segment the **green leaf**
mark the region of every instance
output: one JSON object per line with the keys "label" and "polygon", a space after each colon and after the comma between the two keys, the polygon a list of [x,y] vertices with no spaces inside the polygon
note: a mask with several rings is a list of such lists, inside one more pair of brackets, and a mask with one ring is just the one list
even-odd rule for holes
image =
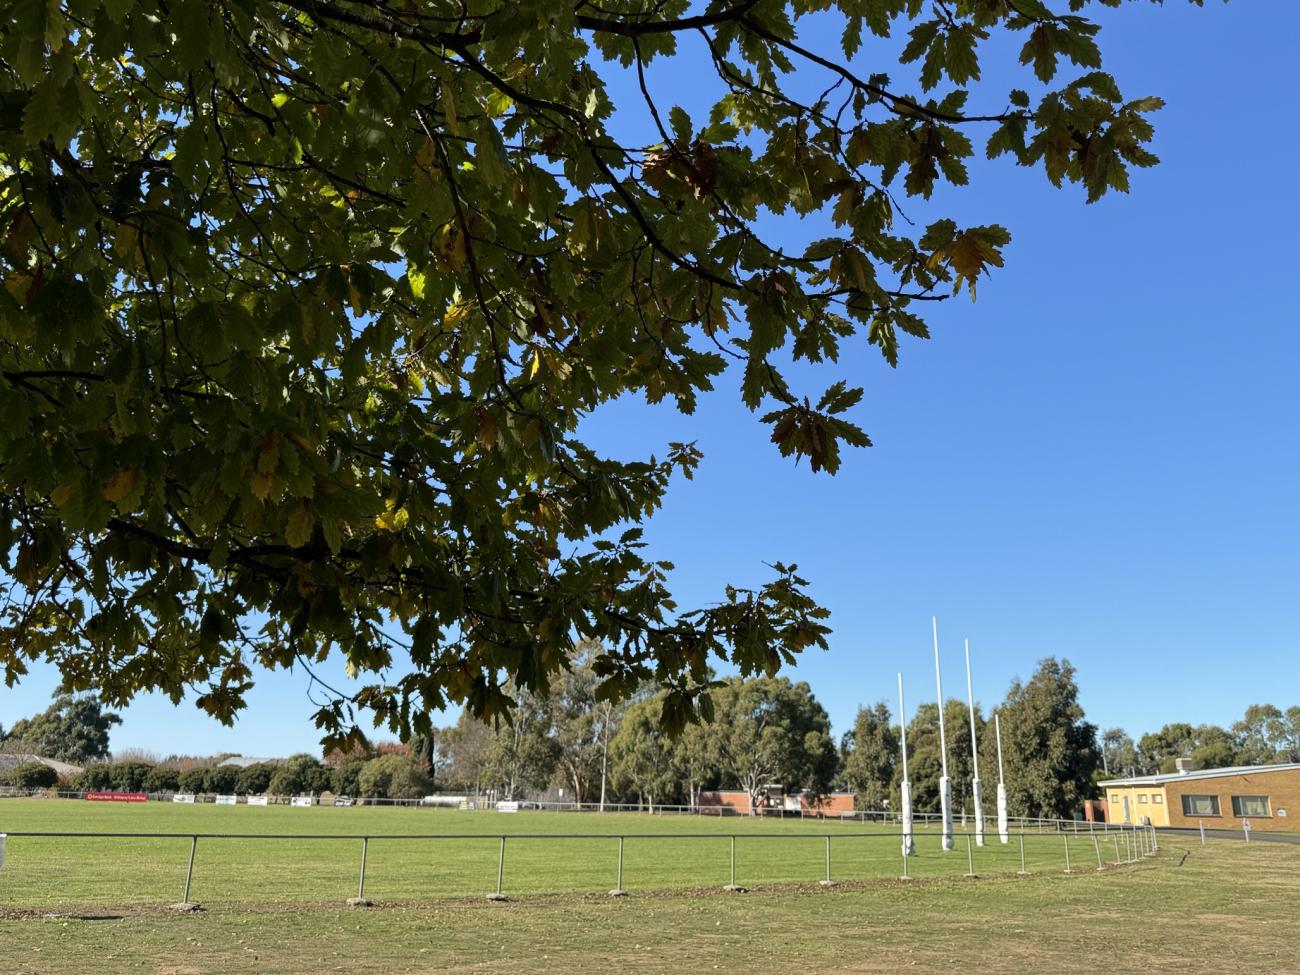
{"label": "green leaf", "polygon": [[689,116],[685,110],[678,106],[673,106],[669,113],[670,127],[674,136],[679,143],[685,144],[691,141],[693,134],[692,124]]}
{"label": "green leaf", "polygon": [[946,67],[948,76],[956,85],[964,85],[973,80],[979,80],[980,74],[976,48],[980,35],[973,26],[964,26],[947,32],[945,43]]}
{"label": "green leaf", "polygon": [[936,18],[916,24],[909,33],[909,40],[898,58],[901,63],[910,63],[919,59],[931,49],[943,24],[940,19]]}
{"label": "green leaf", "polygon": [[285,530],[285,539],[290,547],[299,548],[307,544],[311,540],[316,523],[316,516],[310,504],[305,501],[293,506],[287,520]]}

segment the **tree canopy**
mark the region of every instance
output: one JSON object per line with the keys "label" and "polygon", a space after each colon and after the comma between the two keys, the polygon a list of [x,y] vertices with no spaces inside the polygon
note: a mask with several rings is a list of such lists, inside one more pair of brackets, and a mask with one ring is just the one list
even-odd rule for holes
{"label": "tree canopy", "polygon": [[[72,689],[99,689],[111,705],[156,688],[176,699],[195,687],[201,708],[227,722],[241,709],[258,667],[306,667],[341,654],[356,684],[333,692],[315,717],[328,742],[355,741],[362,712],[405,733],[451,702],[488,717],[508,710],[506,685],[543,692],[575,638],[600,639],[602,694],[623,697],[647,679],[665,688],[664,721],[678,727],[695,712],[710,663],[770,675],[807,647],[826,646],[827,617],[790,564],[759,584],[721,586],[717,602],[682,608],[668,589],[669,563],[644,552],[637,527],[701,460],[693,443],[671,443],[636,461],[603,457],[579,437],[583,417],[626,395],[689,412],[729,365],[780,453],[833,474],[844,447],[870,444],[849,414],[863,393],[843,379],[803,389],[792,361],[834,362],[845,342],[869,341],[894,365],[904,337],[928,336],[923,310],[1001,267],[1009,230],[932,213],[936,189],[961,193],[976,152],[1040,170],[1053,184],[1080,183],[1089,200],[1128,187],[1131,168],[1150,166],[1154,97],[1127,98],[1103,67],[1090,0],[739,0],[579,3],[422,0],[401,4],[314,0],[23,0],[5,5],[0,35],[0,553],[7,584],[0,661],[11,684],[37,659],[54,663]],[[679,58],[714,104],[694,115],[657,97],[649,66]],[[760,232],[763,216],[819,216],[832,232],[791,250]],[[993,88],[980,79],[993,56],[1024,64],[1022,88]],[[810,25],[834,15],[835,39]]]}
{"label": "tree canopy", "polygon": [[[1093,795],[1093,775],[1102,762],[1096,726],[1086,721],[1079,700],[1074,667],[1067,661],[1050,657],[1043,659],[1029,681],[1013,680],[1004,703],[998,708],[1003,740],[1005,775],[1009,806],[1017,815],[1072,818],[1081,806],[1081,801]],[[997,754],[993,723],[986,722],[980,748],[985,758]]]}
{"label": "tree canopy", "polygon": [[727,679],[712,695],[714,721],[690,730],[688,737],[697,739],[707,767],[713,771],[722,787],[742,789],[748,794],[750,812],[757,810],[766,786],[777,785],[790,792],[806,789],[818,794],[829,792],[839,760],[830,730],[829,718],[806,682],[781,678]]}
{"label": "tree canopy", "polygon": [[[1300,705],[1282,710],[1273,704],[1249,704],[1242,718],[1227,729],[1211,723],[1193,726],[1185,722],[1170,723],[1153,732],[1142,735],[1127,765],[1143,772],[1173,772],[1178,758],[1189,758],[1197,769],[1245,765],[1283,763],[1300,761]],[[1120,729],[1112,729],[1107,735],[1114,733],[1127,738]]]}
{"label": "tree canopy", "polygon": [[870,707],[861,707],[857,713],[852,730],[845,735],[841,745],[841,777],[846,787],[855,793],[855,802],[858,808],[866,810],[882,810],[890,796],[896,768],[900,762],[900,745],[898,731],[892,719],[888,704],[883,700]]}
{"label": "tree canopy", "polygon": [[17,746],[55,760],[80,765],[109,758],[109,730],[122,721],[119,715],[104,708],[101,702],[92,696],[61,693],[56,695],[47,709],[39,714],[15,722],[6,734],[0,733],[0,741],[8,741]]}
{"label": "tree canopy", "polygon": [[[939,710],[934,701],[919,704],[907,728],[907,740],[909,748],[909,771],[914,806],[920,810],[938,809],[943,759],[940,748]],[[944,704],[944,736],[947,748],[947,764],[951,785],[954,809],[959,815],[973,809],[971,780],[974,774],[969,720],[970,712],[966,702],[955,698],[947,698]],[[977,703],[976,708],[977,734],[981,735],[980,744],[982,767],[981,776],[987,780],[989,755],[996,761],[995,752],[984,751],[983,735],[987,725]],[[894,786],[892,793],[897,808],[902,773],[901,762],[894,765]]]}

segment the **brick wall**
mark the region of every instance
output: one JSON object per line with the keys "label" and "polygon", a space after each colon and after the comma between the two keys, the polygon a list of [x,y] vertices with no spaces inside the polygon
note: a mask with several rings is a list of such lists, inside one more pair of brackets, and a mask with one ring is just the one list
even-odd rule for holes
{"label": "brick wall", "polygon": [[[749,815],[749,796],[742,790],[723,790],[700,793],[698,802],[703,813]],[[818,797],[800,795],[800,802],[805,815],[839,816],[854,811],[854,795],[850,793],[833,793]],[[777,815],[782,811],[782,807],[778,805],[766,810],[759,808],[760,814]]]}
{"label": "brick wall", "polygon": [[[1258,830],[1300,831],[1300,769],[1265,771],[1261,769],[1231,776],[1174,780],[1164,783],[1169,824],[1176,827],[1195,827],[1203,820],[1207,827],[1240,829],[1242,818],[1233,814],[1232,796],[1267,796],[1269,800],[1269,816],[1249,815],[1252,828]],[[1183,795],[1213,795],[1219,799],[1219,816],[1184,816]]]}

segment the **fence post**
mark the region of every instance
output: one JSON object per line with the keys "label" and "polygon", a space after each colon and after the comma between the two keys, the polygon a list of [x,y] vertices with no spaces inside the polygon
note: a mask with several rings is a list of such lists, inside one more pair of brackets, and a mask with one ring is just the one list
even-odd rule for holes
{"label": "fence post", "polygon": [[615,888],[609,892],[610,896],[619,897],[626,896],[626,892],[623,889],[623,866],[624,844],[624,837],[620,835],[618,839],[617,865],[616,884]]}
{"label": "fence post", "polygon": [[968,871],[966,875],[967,878],[974,878],[975,876],[973,868],[973,855],[970,836],[968,834],[966,837],[967,842],[968,862]]}
{"label": "fence post", "polygon": [[368,837],[363,836],[357,896],[353,898],[349,898],[346,902],[348,906],[357,907],[367,907],[372,906],[372,902],[366,899],[364,893],[368,846]]}
{"label": "fence post", "polygon": [[1112,838],[1114,843],[1115,853],[1116,858],[1115,865],[1118,866],[1121,862],[1118,839],[1118,835],[1114,835]]}
{"label": "fence post", "polygon": [[910,880],[909,871],[908,854],[906,850],[904,850],[902,855],[903,859],[903,874],[901,879],[906,880]]}
{"label": "fence post", "polygon": [[736,881],[736,838],[735,834],[730,834],[730,883],[723,888],[728,892],[735,893],[744,893],[746,889],[738,885]]}
{"label": "fence post", "polygon": [[1204,848],[1206,845],[1206,840],[1204,823],[1202,818],[1199,822],[1199,830],[1200,834],[1201,844]]}
{"label": "fence post", "polygon": [[1024,835],[1023,824],[1019,836],[1020,860],[1021,867],[1019,873],[1021,875],[1027,875],[1025,855]]}
{"label": "fence post", "polygon": [[1100,850],[1099,842],[1096,836],[1094,834],[1093,839],[1097,862],[1097,870],[1103,870],[1104,867]]}
{"label": "fence post", "polygon": [[507,837],[504,834],[500,836],[499,855],[496,887],[495,892],[487,895],[487,899],[494,901],[504,901],[508,899],[502,892],[504,857]]}
{"label": "fence post", "polygon": [[199,905],[191,902],[190,897],[198,835],[192,835],[183,898],[180,903],[173,905],[174,909],[185,912],[199,910]]}
{"label": "fence post", "polygon": [[1072,873],[1069,848],[1069,838],[1068,834],[1063,834],[1063,838],[1065,851],[1065,864],[1066,862],[1065,873]]}
{"label": "fence post", "polygon": [[828,833],[825,837],[825,878],[821,882],[822,886],[829,887],[834,885],[831,874],[831,855],[830,842],[831,838]]}

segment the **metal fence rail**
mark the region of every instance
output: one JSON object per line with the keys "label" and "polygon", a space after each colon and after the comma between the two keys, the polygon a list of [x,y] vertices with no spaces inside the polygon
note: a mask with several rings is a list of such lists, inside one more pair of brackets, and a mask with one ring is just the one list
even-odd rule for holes
{"label": "metal fence rail", "polygon": [[[506,900],[507,849],[530,843],[564,844],[576,841],[608,843],[608,877],[615,883],[609,894],[625,895],[625,848],[642,842],[678,842],[697,847],[701,841],[727,844],[726,891],[743,891],[736,846],[750,843],[821,844],[823,856],[816,859],[824,869],[784,878],[783,883],[815,880],[828,887],[844,879],[867,879],[836,875],[833,849],[857,841],[894,841],[881,850],[891,850],[903,879],[913,879],[916,854],[903,854],[899,833],[878,831],[792,832],[602,833],[486,832],[464,833],[253,833],[108,831],[104,832],[40,831],[9,832],[8,840],[61,840],[73,843],[108,840],[188,841],[182,899],[174,907],[193,910],[192,892],[201,839],[207,848],[224,842],[347,842],[359,844],[356,893],[347,903],[366,906],[367,869],[371,845],[400,842],[434,844],[475,842],[495,845],[495,883],[488,881],[490,900]],[[1054,839],[1045,832],[1018,830],[1007,845],[1000,844],[996,832],[987,837],[991,849],[972,845],[973,834],[965,833],[965,854],[941,854],[923,862],[955,868],[935,875],[977,877],[977,854],[982,867],[998,873],[1029,874],[1025,838],[1035,841],[1034,864],[1068,873],[1134,863],[1157,852],[1159,844],[1153,827],[1112,826],[1107,832],[1057,829],[1061,845],[1053,850]],[[23,856],[23,844],[9,844],[10,861]],[[752,874],[762,863],[761,854],[745,866]],[[697,885],[716,883],[722,877],[699,876]],[[1019,871],[1007,869],[1015,864],[1018,855]],[[692,862],[703,873],[702,860]],[[1076,844],[1072,860],[1071,838]]]}
{"label": "metal fence rail", "polygon": [[[881,809],[838,813],[795,812],[775,809],[759,810],[753,814],[737,812],[729,807],[690,805],[644,805],[624,803],[587,803],[522,800],[518,809],[520,814],[537,811],[569,813],[592,813],[676,816],[686,815],[744,819],[777,819],[792,818],[846,824],[896,824],[900,821],[897,811]],[[485,795],[466,795],[471,808],[463,809],[429,799],[445,798],[436,796],[417,799],[355,798],[356,806],[402,807],[471,813],[494,813],[496,799]],[[1121,828],[1131,828],[1131,824],[1120,824],[1039,817],[1010,817],[1008,821],[1012,829],[1030,829],[1040,832],[1079,831],[1090,832]],[[73,790],[24,790],[0,785],[0,798],[43,797],[82,800],[87,792]],[[287,795],[267,795],[270,805],[289,805],[293,799],[309,798],[316,804],[329,805],[329,800],[321,804],[319,796],[299,797]],[[939,812],[913,811],[913,821],[918,824],[937,824],[942,820]],[[172,802],[173,791],[145,793],[149,802]],[[213,804],[216,793],[193,793],[197,804]],[[989,824],[995,820],[995,810],[985,810],[985,819]],[[248,796],[242,794],[236,798],[246,800]]]}

